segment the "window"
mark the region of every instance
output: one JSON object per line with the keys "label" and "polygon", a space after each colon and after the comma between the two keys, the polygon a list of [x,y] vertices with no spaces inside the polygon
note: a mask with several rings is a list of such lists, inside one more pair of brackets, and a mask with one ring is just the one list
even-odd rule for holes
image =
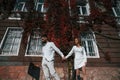
{"label": "window", "polygon": [[36,3],[36,11],[43,12],[44,12],[44,0],[38,0]]}
{"label": "window", "polygon": [[116,7],[114,7],[112,8],[113,12],[113,15],[118,18],[115,20],[117,21],[119,25],[120,23],[120,8]]}
{"label": "window", "polygon": [[[27,9],[25,7],[25,2],[17,2],[15,6],[13,11],[16,11],[21,12],[19,11],[27,12]],[[11,16],[7,19],[16,20],[21,20],[21,17],[19,13],[15,13],[11,14]]]}
{"label": "window", "polygon": [[94,33],[83,33],[81,36],[81,40],[82,44],[84,47],[88,58],[99,58],[98,48],[96,42]]}
{"label": "window", "polygon": [[4,36],[0,46],[1,52],[0,56],[17,56],[18,54],[21,41],[23,29],[21,28],[9,27],[6,32]]}
{"label": "window", "polygon": [[116,0],[116,3],[112,5],[115,5],[112,7],[113,13],[112,14],[116,17],[117,17],[116,21],[117,21],[119,25],[120,23],[120,1],[118,0]]}
{"label": "window", "polygon": [[45,12],[42,10],[44,10],[43,6],[44,7],[43,3],[37,3],[36,10],[36,11],[43,12]]}
{"label": "window", "polygon": [[[16,3],[16,4],[13,11],[22,12],[27,12],[26,3],[27,0],[17,0]],[[34,0],[34,6],[35,4],[34,8],[35,10],[40,12],[44,12],[44,0]],[[8,19],[15,20],[21,20],[21,15],[18,13],[13,13],[13,15],[12,13]]]}
{"label": "window", "polygon": [[81,23],[85,23],[84,18],[84,16],[88,16],[90,13],[89,9],[89,5],[88,0],[85,1],[88,2],[84,5],[79,5],[81,4],[77,5],[77,10],[78,14],[80,17],[79,16],[79,21],[76,22]]}
{"label": "window", "polygon": [[89,15],[89,9],[88,11],[89,8],[87,3],[85,6],[81,6],[79,5],[77,6],[78,14],[81,15]]}
{"label": "window", "polygon": [[39,29],[40,28],[35,28],[37,29],[33,29],[32,34],[29,36],[28,43],[25,56],[41,56],[42,45],[41,40]]}
{"label": "window", "polygon": [[25,7],[25,2],[20,2],[17,4],[16,5],[14,9],[14,11],[22,11],[26,12],[27,11]]}

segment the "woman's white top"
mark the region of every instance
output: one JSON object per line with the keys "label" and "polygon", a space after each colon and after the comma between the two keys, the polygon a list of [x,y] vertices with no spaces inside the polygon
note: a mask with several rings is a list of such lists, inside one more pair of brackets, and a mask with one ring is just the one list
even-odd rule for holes
{"label": "woman's white top", "polygon": [[74,68],[77,69],[78,69],[86,65],[87,60],[86,53],[84,47],[79,46],[81,47],[74,46],[73,47],[66,57],[65,58],[71,57],[70,56],[74,53],[75,54],[74,63]]}
{"label": "woman's white top", "polygon": [[54,60],[55,51],[62,57],[64,57],[63,53],[57,48],[53,42],[48,42],[45,44],[46,45],[42,47],[43,58],[48,59],[46,60],[50,61]]}

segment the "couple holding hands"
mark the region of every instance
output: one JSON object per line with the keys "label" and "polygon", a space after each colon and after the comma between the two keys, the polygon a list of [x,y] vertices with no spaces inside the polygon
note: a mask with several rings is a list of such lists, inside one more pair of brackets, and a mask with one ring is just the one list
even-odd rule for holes
{"label": "couple holding hands", "polygon": [[42,37],[41,37],[43,45],[42,50],[43,55],[42,64],[42,68],[45,76],[45,80],[50,80],[50,73],[52,77],[56,80],[60,80],[60,78],[56,72],[54,66],[54,58],[55,52],[59,54],[62,58],[64,60],[66,60],[68,58],[74,53],[75,57],[74,58],[74,68],[76,71],[76,76],[77,74],[76,79],[77,80],[81,80],[80,74],[80,70],[78,69],[82,68],[83,76],[83,80],[86,80],[86,68],[85,70],[87,61],[86,53],[84,47],[83,48],[80,44],[80,42],[79,38],[75,38],[74,41],[75,45],[73,46],[71,50],[68,54],[67,56],[64,56],[62,52],[57,48],[53,42],[49,42],[48,39],[47,35],[42,35]]}

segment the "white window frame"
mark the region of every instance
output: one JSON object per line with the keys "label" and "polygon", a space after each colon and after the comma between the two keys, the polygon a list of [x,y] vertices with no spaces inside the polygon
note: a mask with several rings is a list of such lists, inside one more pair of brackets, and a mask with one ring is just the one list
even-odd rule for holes
{"label": "white window frame", "polygon": [[21,37],[18,45],[17,52],[16,54],[10,54],[10,52],[7,54],[2,54],[2,50],[1,47],[2,47],[6,37],[9,30],[10,29],[21,29],[22,30],[21,33],[22,34],[23,30],[21,27],[8,27],[4,35],[0,45],[1,52],[0,56],[18,56],[19,51],[21,42],[22,36],[21,34]]}
{"label": "white window frame", "polygon": [[[95,35],[94,32],[93,33],[90,33],[90,34],[92,34],[92,39],[85,39],[81,37],[81,40],[82,42],[84,41],[86,46],[86,50],[88,50],[86,51],[87,58],[100,58],[100,56],[99,56],[98,46],[97,46],[96,38],[95,38]],[[95,56],[91,56],[89,55],[89,49],[88,49],[88,41],[91,41],[92,40],[92,43],[93,43],[93,49],[94,49],[95,53],[94,52]],[[89,34],[89,33],[88,34]]]}
{"label": "white window frame", "polygon": [[[32,55],[35,53],[37,53],[37,52],[37,51],[33,53],[33,54],[28,55],[27,52],[28,54],[28,50],[30,42],[31,34],[28,38],[27,48],[26,49],[25,56],[27,57],[28,56],[41,57],[42,57],[42,51],[38,52],[39,53],[41,53],[39,55],[35,54],[36,55]],[[37,38],[41,38],[40,35],[39,37],[35,37]],[[36,51],[38,48],[39,47],[36,47]],[[42,49],[41,48],[41,50],[42,50]]]}
{"label": "white window frame", "polygon": [[[81,13],[77,15],[82,16],[83,16],[83,17],[79,17],[79,21],[76,22],[81,23],[87,23],[84,21],[84,16],[89,16],[90,14],[90,7],[89,2],[90,1],[86,0],[87,2],[85,6],[83,6],[77,5],[78,9],[79,7],[79,13]],[[83,14],[82,6],[83,7],[85,7],[87,12],[85,13],[87,14]],[[82,19],[83,19],[83,20],[82,21]]]}

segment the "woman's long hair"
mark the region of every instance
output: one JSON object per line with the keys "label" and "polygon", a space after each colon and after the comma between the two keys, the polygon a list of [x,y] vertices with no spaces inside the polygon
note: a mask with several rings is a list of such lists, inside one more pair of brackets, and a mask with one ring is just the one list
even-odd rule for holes
{"label": "woman's long hair", "polygon": [[77,45],[77,44],[75,44],[75,39],[79,40],[78,41],[79,46],[80,44],[81,46],[81,39],[77,37],[75,37],[74,40],[74,45]]}

